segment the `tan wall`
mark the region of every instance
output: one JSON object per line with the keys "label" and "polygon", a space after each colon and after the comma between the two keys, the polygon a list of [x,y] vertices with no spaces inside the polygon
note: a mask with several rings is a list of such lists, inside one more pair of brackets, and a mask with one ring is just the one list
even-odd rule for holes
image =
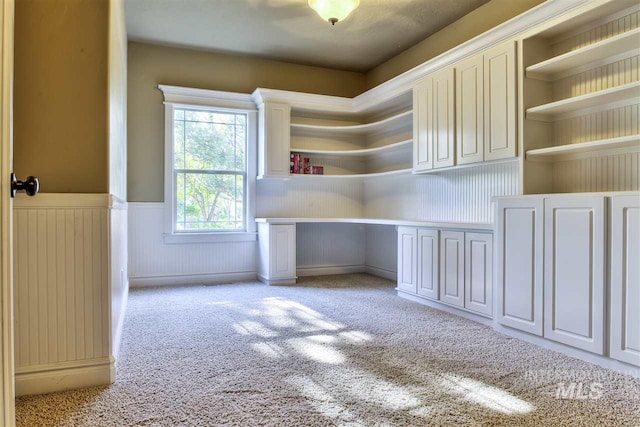
{"label": "tan wall", "polygon": [[40,178],[42,192],[104,193],[108,191],[107,157],[108,153],[108,38],[109,4],[107,0],[20,0],[16,2],[15,19],[14,166],[18,176],[34,175]]}
{"label": "tan wall", "polygon": [[192,87],[246,93],[251,93],[258,87],[352,97],[364,91],[364,74],[245,57],[130,42],[128,48],[128,200],[138,202],[155,202],[164,200],[164,113],[162,93],[156,88],[158,84]]}
{"label": "tan wall", "polygon": [[368,72],[365,77],[367,89],[372,88],[441,54],[532,8],[544,2],[546,0],[492,0],[419,43],[408,49]]}

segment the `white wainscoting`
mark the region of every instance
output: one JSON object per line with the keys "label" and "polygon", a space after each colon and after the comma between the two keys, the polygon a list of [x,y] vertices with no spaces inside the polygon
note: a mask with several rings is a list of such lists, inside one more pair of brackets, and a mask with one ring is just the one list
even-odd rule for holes
{"label": "white wainscoting", "polygon": [[34,198],[19,195],[15,200],[14,211],[15,333],[16,391],[18,395],[43,393],[113,382],[115,373],[113,348],[118,346],[112,339],[109,253],[110,249],[110,215],[111,197],[107,194],[41,194]]}
{"label": "white wainscoting", "polygon": [[365,272],[387,278],[391,280],[397,280],[397,231],[395,226],[370,225],[366,225],[366,237]]}
{"label": "white wainscoting", "polygon": [[163,237],[163,226],[164,204],[155,202],[151,203],[133,202],[128,204],[129,236],[129,279],[132,287],[188,284],[197,283],[215,283],[235,281],[256,280],[256,265],[257,245],[255,241],[247,242],[196,243],[184,244],[165,244]]}
{"label": "white wainscoting", "polygon": [[129,288],[128,275],[128,253],[127,204],[121,201],[112,199],[112,204],[110,212],[109,229],[110,265],[109,276],[110,284],[111,341],[112,355],[117,360],[119,352]]}
{"label": "white wainscoting", "polygon": [[329,224],[299,223],[297,227],[296,237],[297,261],[297,276],[303,276],[365,272],[365,226],[361,224]]}
{"label": "white wainscoting", "polygon": [[388,218],[445,222],[493,223],[492,196],[519,195],[519,167],[517,161],[504,163],[488,164],[473,167],[456,169],[423,175],[364,181],[365,218]]}

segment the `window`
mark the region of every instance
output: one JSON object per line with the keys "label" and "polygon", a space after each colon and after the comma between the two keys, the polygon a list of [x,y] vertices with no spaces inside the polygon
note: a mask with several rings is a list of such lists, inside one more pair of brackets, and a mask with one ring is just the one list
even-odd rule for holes
{"label": "window", "polygon": [[246,231],[245,201],[247,174],[246,150],[247,146],[247,113],[213,110],[174,108],[173,127],[173,175],[175,198],[174,231],[180,232],[225,231]]}
{"label": "window", "polygon": [[160,86],[165,98],[165,243],[188,243],[216,241],[248,241],[256,239],[253,206],[255,184],[257,112],[249,95],[224,93],[206,90]]}

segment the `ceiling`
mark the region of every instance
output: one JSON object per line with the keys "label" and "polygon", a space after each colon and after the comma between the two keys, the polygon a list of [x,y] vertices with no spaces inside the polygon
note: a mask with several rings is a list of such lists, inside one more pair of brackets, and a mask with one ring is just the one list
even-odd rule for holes
{"label": "ceiling", "polygon": [[126,17],[129,40],[221,52],[236,53],[289,62],[362,72],[368,71],[484,4],[490,0],[361,0],[360,5],[349,17],[333,26],[323,20],[307,4],[307,0],[126,0]]}

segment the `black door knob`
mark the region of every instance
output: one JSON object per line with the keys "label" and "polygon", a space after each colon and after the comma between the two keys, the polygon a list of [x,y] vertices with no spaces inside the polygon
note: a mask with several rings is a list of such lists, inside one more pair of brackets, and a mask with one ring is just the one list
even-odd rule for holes
{"label": "black door knob", "polygon": [[15,197],[16,192],[20,191],[24,191],[29,196],[34,196],[38,193],[39,189],[39,182],[38,178],[29,175],[25,181],[18,181],[14,173],[11,173],[11,197]]}

